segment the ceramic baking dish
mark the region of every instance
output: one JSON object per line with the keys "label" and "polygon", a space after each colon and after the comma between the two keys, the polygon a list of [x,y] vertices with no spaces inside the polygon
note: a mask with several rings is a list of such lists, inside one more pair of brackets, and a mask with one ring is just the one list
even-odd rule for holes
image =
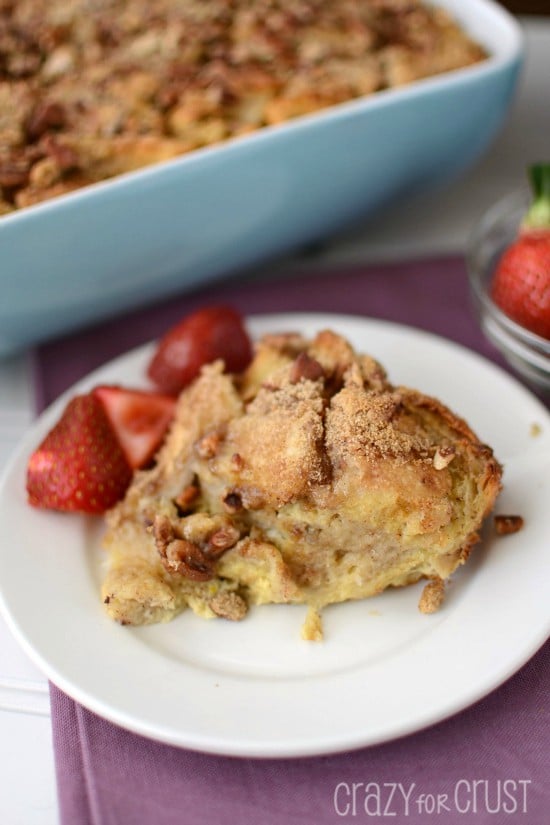
{"label": "ceramic baking dish", "polygon": [[462,26],[488,50],[489,58],[473,66],[332,107],[91,186],[0,218],[0,356],[107,316],[184,291],[328,236],[353,220],[372,215],[394,200],[456,178],[486,150],[502,123],[512,97],[523,55],[522,32],[512,16],[492,0],[440,0],[439,5],[449,9]]}

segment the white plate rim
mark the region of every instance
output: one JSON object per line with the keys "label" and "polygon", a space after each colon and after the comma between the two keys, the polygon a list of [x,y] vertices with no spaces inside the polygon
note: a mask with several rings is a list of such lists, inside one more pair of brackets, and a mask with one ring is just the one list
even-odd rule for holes
{"label": "white plate rim", "polygon": [[[541,605],[531,598],[523,606],[531,611],[532,623],[520,633],[509,655],[497,657],[490,670],[476,680],[467,670],[467,679],[443,700],[392,719],[388,713],[380,725],[364,719],[353,730],[347,720],[346,730],[319,731],[314,723],[297,733],[283,731],[275,738],[257,738],[245,729],[241,736],[213,729],[213,721],[206,720],[207,733],[188,724],[171,726],[157,721],[150,707],[144,716],[127,710],[118,696],[115,701],[104,694],[88,672],[76,677],[64,666],[52,660],[52,653],[44,639],[37,639],[36,627],[30,632],[27,618],[17,595],[6,589],[4,575],[10,554],[0,548],[0,608],[13,633],[31,658],[56,685],[87,708],[131,731],[159,741],[204,752],[234,756],[278,758],[327,754],[381,743],[409,734],[445,719],[482,698],[509,678],[538,650],[550,633],[549,598]],[[452,357],[464,370],[473,369],[476,378],[492,379],[544,426],[547,435],[550,428],[550,416],[541,403],[519,383],[489,361],[457,344],[425,331],[375,319],[327,314],[298,313],[254,316],[247,320],[253,332],[288,329],[317,329],[330,326],[346,334],[354,331],[362,336],[389,336],[411,342],[411,346],[432,349],[442,356]],[[52,425],[70,395],[88,388],[108,374],[118,374],[130,358],[145,360],[152,345],[146,345],[113,360],[76,383],[42,414],[22,442],[4,473],[0,485],[0,515],[5,515],[14,479],[21,470],[29,451]],[[332,690],[336,698],[352,685],[357,692],[358,683],[366,674],[385,690],[392,686],[388,683],[411,664],[410,651],[405,651],[397,668],[394,659],[381,665],[358,667],[331,674],[323,681],[325,692],[318,702],[309,695],[309,706],[303,712],[321,713]],[[225,678],[228,687],[227,709],[243,713],[240,703],[251,695],[249,682],[237,675]],[[436,649],[441,653],[445,640],[439,626],[428,638],[414,644],[415,654],[425,666]],[[463,627],[455,615],[452,622],[443,622],[447,635],[454,630],[458,652],[466,653],[473,638],[458,638],[456,627]],[[288,679],[270,686],[274,705],[280,702],[289,704]],[[218,689],[225,676],[205,685],[205,701],[220,702]],[[409,670],[414,689],[422,688],[422,675]],[[548,589],[549,576],[544,577],[538,570],[538,587]],[[524,473],[525,455],[518,455],[514,461]],[[309,686],[305,686],[300,683],[300,701],[304,702]],[[98,638],[104,644],[103,625],[98,624]],[[363,349],[377,355],[374,347],[365,345]],[[292,684],[292,697],[296,698],[297,681]],[[29,520],[43,515],[31,510]],[[156,668],[162,658],[152,654]],[[285,708],[278,705],[278,712],[283,719]],[[541,452],[533,459],[537,470]],[[521,542],[515,537],[507,537],[506,542]],[[267,706],[261,705],[257,712],[265,714]],[[483,400],[483,386],[475,385]],[[511,553],[508,547],[503,554],[510,559]],[[184,668],[186,678],[195,678]],[[206,678],[201,671],[198,683]],[[391,363],[386,365],[392,378]]]}

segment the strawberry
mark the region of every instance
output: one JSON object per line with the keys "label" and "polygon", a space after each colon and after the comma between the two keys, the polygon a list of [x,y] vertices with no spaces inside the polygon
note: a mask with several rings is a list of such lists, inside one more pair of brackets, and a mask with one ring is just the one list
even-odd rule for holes
{"label": "strawberry", "polygon": [[529,169],[534,195],[533,202],[522,222],[517,238],[504,252],[498,263],[491,286],[491,295],[496,304],[512,319],[530,331],[546,339],[550,339],[550,164],[538,164]]}
{"label": "strawberry", "polygon": [[75,397],[69,402],[60,419],[30,458],[27,470],[27,490],[29,501],[35,507],[86,513],[101,513],[111,507],[123,496],[132,476],[132,471],[114,433],[101,403],[95,396],[88,394]]}
{"label": "strawberry", "polygon": [[117,386],[98,386],[91,392],[101,402],[111,425],[129,465],[133,468],[141,468],[149,462],[160,445],[173,418],[176,403],[173,397],[146,391],[124,388]]}
{"label": "strawberry", "polygon": [[202,366],[220,358],[224,361],[226,370],[230,372],[240,372],[248,365],[252,357],[251,343],[240,316],[234,309],[224,306],[214,306],[199,310],[184,318],[161,339],[148,369],[148,375],[164,394],[177,394],[198,375]]}

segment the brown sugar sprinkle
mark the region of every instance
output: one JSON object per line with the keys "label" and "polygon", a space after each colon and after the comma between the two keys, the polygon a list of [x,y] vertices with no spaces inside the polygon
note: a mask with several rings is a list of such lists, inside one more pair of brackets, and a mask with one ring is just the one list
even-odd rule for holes
{"label": "brown sugar sprinkle", "polygon": [[[0,0],[0,166],[9,185],[0,184],[0,211],[27,206],[86,185],[320,109],[484,60],[486,53],[442,10],[416,0],[149,0]],[[9,166],[20,171],[22,163],[40,162],[34,153],[43,138],[53,134],[75,161],[54,184],[39,176],[8,175]]]}
{"label": "brown sugar sprinkle", "polygon": [[519,532],[524,527],[524,521],[523,517],[516,515],[498,515],[493,518],[497,535],[507,535]]}

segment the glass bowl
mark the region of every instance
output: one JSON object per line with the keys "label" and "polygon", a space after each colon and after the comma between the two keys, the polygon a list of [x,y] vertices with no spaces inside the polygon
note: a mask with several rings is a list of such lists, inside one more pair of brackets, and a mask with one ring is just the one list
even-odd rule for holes
{"label": "glass bowl", "polygon": [[530,203],[530,193],[526,189],[502,199],[486,212],[474,230],[469,241],[466,259],[471,291],[482,329],[487,338],[497,347],[514,370],[539,392],[550,395],[550,341],[531,332],[508,317],[493,301],[490,294],[490,287],[496,263],[504,250],[515,238],[521,221]]}

